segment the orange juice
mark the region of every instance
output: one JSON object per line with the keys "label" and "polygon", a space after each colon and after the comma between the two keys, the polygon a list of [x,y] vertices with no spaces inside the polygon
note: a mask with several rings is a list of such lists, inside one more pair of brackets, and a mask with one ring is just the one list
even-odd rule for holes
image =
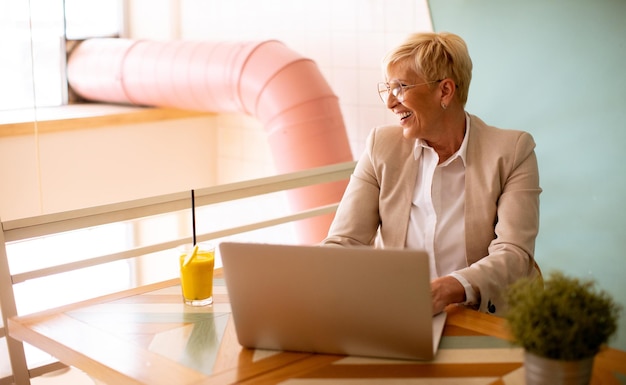
{"label": "orange juice", "polygon": [[195,257],[184,267],[183,262],[187,254],[190,250],[182,253],[179,258],[181,284],[184,299],[187,304],[195,306],[202,306],[212,303],[213,275],[214,263],[214,248],[203,248],[200,246]]}

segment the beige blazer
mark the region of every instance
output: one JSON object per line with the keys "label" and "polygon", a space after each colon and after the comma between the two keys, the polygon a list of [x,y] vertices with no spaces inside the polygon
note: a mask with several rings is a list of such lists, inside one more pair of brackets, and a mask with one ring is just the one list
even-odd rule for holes
{"label": "beige blazer", "polygon": [[[465,236],[467,267],[458,271],[475,289],[480,299],[480,311],[502,315],[507,310],[502,291],[511,283],[521,277],[537,275],[534,260],[535,241],[539,225],[539,178],[534,139],[528,132],[505,130],[489,126],[471,114],[467,152],[465,182]],[[322,243],[328,245],[375,245],[388,248],[404,248],[412,199],[418,172],[417,163],[413,155],[415,141],[403,139],[401,126],[387,126],[374,129],[367,139],[366,149],[357,164],[337,211],[327,237]]]}

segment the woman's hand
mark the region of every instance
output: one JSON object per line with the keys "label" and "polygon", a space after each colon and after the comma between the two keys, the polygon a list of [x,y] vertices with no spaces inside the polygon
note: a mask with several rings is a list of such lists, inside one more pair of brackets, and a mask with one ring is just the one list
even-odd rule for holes
{"label": "woman's hand", "polygon": [[465,290],[462,284],[456,279],[450,276],[444,276],[436,279],[431,282],[432,301],[433,315],[437,314],[443,311],[446,306],[455,303],[465,302]]}

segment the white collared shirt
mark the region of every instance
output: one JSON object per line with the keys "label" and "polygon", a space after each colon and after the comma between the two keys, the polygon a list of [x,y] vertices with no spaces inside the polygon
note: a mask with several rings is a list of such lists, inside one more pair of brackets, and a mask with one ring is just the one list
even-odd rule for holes
{"label": "white collared shirt", "polygon": [[414,150],[414,156],[419,168],[410,214],[406,243],[407,248],[424,250],[428,253],[430,261],[430,274],[431,280],[446,275],[451,275],[461,282],[465,289],[466,295],[466,304],[476,303],[476,293],[467,280],[454,272],[467,267],[467,263],[465,243],[465,220],[464,216],[465,194],[465,175],[467,143],[469,134],[469,117],[466,113],[466,129],[464,138],[459,150],[443,163],[439,164],[439,157],[435,150],[422,140],[417,138]]}

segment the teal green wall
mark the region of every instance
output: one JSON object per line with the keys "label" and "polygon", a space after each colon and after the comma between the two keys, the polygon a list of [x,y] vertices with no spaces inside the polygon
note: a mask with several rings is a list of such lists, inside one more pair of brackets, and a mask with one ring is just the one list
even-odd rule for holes
{"label": "teal green wall", "polygon": [[493,125],[529,131],[536,139],[541,181],[541,225],[536,250],[536,257],[545,273],[557,269],[574,276],[595,279],[601,289],[609,291],[617,301],[624,305],[617,338],[610,344],[626,351],[626,34],[626,0],[531,0],[521,1],[499,0],[429,0],[434,30],[457,33],[466,40],[474,65],[467,110]]}

